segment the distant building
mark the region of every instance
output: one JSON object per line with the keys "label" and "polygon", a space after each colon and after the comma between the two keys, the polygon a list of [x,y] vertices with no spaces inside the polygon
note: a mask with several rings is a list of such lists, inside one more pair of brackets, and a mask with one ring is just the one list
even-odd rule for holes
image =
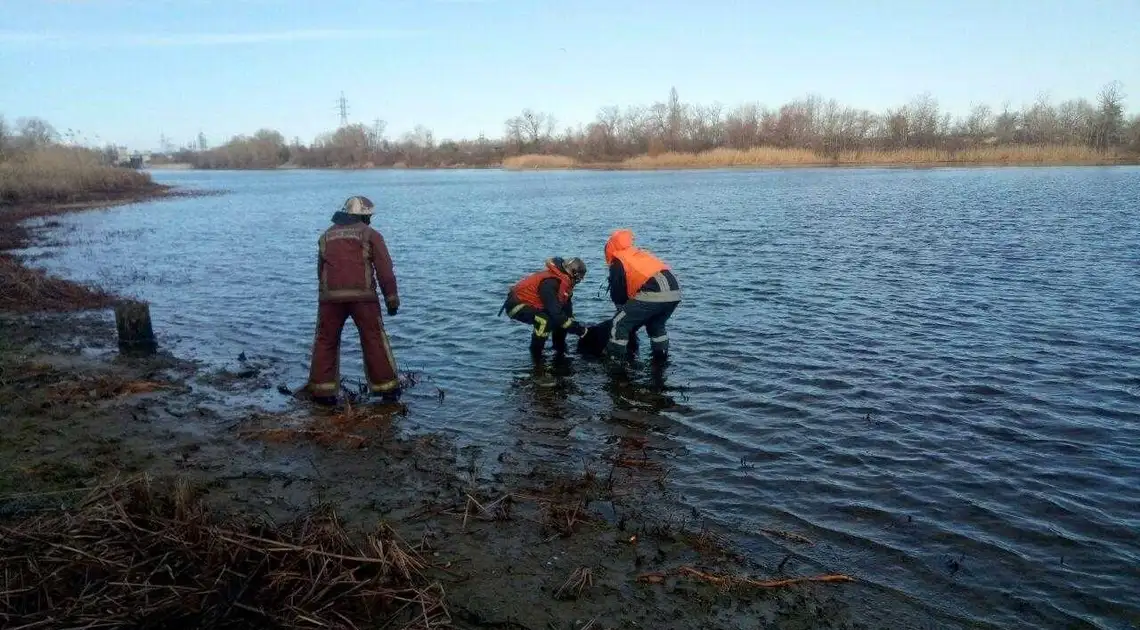
{"label": "distant building", "polygon": [[136,150],[131,150],[124,146],[116,146],[114,149],[114,158],[116,166],[132,168],[141,168],[150,162],[150,152],[140,152]]}

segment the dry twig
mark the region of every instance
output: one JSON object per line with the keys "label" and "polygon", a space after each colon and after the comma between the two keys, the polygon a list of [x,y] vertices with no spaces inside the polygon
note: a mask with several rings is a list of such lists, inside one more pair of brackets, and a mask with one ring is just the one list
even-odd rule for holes
{"label": "dry twig", "polygon": [[[853,582],[854,578],[841,574],[829,574],[774,580],[757,580],[743,576],[721,575],[701,571],[691,566],[681,566],[670,573],[676,575],[689,577],[709,583],[721,588],[727,588],[741,586],[749,586],[761,588],[780,588],[802,583],[813,582],[831,583],[846,582]],[[660,572],[639,574],[636,581],[656,584],[664,581],[669,574]]]}
{"label": "dry twig", "polygon": [[421,574],[428,565],[390,527],[382,526],[359,542],[344,530],[333,510],[323,506],[282,526],[245,516],[218,523],[185,485],[157,489],[144,479],[96,489],[75,510],[39,516],[0,529],[0,627],[89,627],[112,628],[163,627],[280,628],[303,626],[346,628],[385,623],[420,628],[440,628],[449,622],[441,587]]}

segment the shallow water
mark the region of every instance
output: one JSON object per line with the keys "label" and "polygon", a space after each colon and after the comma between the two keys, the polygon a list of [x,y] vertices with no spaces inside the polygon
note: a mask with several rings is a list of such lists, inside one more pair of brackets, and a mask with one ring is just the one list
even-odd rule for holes
{"label": "shallow water", "polygon": [[[410,422],[515,455],[575,462],[618,434],[641,436],[672,466],[672,484],[699,514],[731,527],[751,549],[771,549],[756,536],[759,528],[795,530],[816,541],[785,568],[838,570],[947,614],[1000,627],[1136,627],[1140,622],[1140,193],[1140,168],[1114,167],[902,170],[842,169],[626,173],[593,172],[402,171],[158,172],[155,179],[185,187],[228,190],[226,195],[178,199],[64,217],[56,236],[69,246],[36,264],[151,300],[159,340],[174,351],[224,366],[240,353],[272,362],[275,379],[298,387],[305,379],[315,316],[315,244],[331,213],[348,194],[368,194],[379,206],[374,225],[386,236],[397,267],[403,308],[387,325],[400,364],[429,378],[409,393]],[[669,324],[675,359],[662,380],[638,365],[623,380],[577,357],[564,367],[533,366],[526,351],[528,329],[495,316],[508,285],[552,255],[581,256],[591,269],[575,300],[580,319],[605,317],[603,243],[612,228],[630,226],[642,244],[673,264],[686,298]],[[363,379],[355,329],[348,325],[342,376]],[[283,397],[269,392],[261,404],[284,405]]]}

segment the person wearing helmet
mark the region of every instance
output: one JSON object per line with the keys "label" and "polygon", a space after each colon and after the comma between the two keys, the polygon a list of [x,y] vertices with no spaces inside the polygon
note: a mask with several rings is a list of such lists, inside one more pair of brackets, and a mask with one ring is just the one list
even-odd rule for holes
{"label": "person wearing helmet", "polygon": [[532,326],[533,330],[530,347],[531,353],[536,356],[541,355],[548,337],[552,337],[552,345],[556,353],[566,353],[566,334],[584,335],[587,328],[573,319],[572,297],[574,288],[586,276],[586,265],[579,259],[554,257],[546,261],[545,269],[525,277],[512,286],[500,312],[506,312],[509,318]]}
{"label": "person wearing helmet", "polygon": [[618,229],[612,233],[604,248],[605,259],[609,269],[609,288],[612,301],[618,309],[614,317],[607,352],[611,357],[620,358],[630,349],[630,339],[636,339],[636,332],[644,325],[650,338],[654,358],[660,362],[668,358],[669,342],[665,324],[682,299],[678,281],[668,265],[646,250],[635,247],[633,232],[627,229]]}
{"label": "person wearing helmet", "polygon": [[381,317],[379,294],[383,293],[388,315],[395,316],[400,304],[393,264],[384,237],[369,225],[374,209],[374,203],[364,195],[347,198],[340,210],[332,216],[332,224],[318,239],[319,308],[307,391],[319,402],[334,403],[339,390],[339,353],[341,334],[346,320],[351,316],[359,332],[369,390],[390,402],[399,400],[400,390],[396,365]]}

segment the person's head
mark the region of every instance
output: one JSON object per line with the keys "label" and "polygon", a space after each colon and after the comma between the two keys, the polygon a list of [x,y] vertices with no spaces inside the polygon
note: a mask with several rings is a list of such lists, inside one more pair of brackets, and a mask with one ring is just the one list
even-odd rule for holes
{"label": "person's head", "polygon": [[364,196],[357,195],[348,198],[343,205],[341,211],[351,216],[357,217],[364,223],[369,224],[374,210],[374,205],[372,201]]}
{"label": "person's head", "polygon": [[570,258],[554,257],[546,260],[548,269],[563,273],[570,277],[572,284],[577,285],[586,276],[586,267],[583,261],[578,258]]}
{"label": "person's head", "polygon": [[623,228],[614,231],[607,241],[604,250],[606,264],[611,265],[617,252],[634,247],[634,236],[632,231],[628,229]]}
{"label": "person's head", "polygon": [[579,284],[584,278],[587,272],[586,266],[582,260],[576,257],[567,259],[562,263],[563,270],[571,277],[572,281],[575,285]]}

